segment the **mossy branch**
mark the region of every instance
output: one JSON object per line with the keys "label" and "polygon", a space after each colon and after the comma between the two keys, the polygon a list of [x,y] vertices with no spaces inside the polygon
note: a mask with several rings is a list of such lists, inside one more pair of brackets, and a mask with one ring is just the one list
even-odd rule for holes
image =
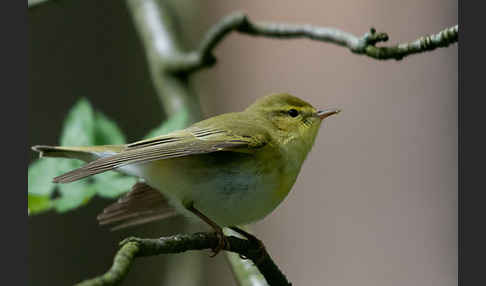
{"label": "mossy branch", "polygon": [[128,272],[130,268],[132,261],[135,257],[140,251],[140,247],[139,243],[134,242],[130,242],[123,245],[119,250],[115,256],[113,262],[112,267],[104,274],[92,279],[86,280],[75,285],[78,286],[89,286],[116,285],[121,282]]}
{"label": "mossy branch", "polygon": [[[75,286],[95,286],[115,285],[122,281],[128,272],[132,261],[137,257],[153,256],[162,254],[177,253],[193,250],[197,250],[214,249],[218,244],[218,236],[214,233],[196,233],[192,234],[179,234],[167,237],[162,237],[157,239],[127,238],[120,243],[121,247],[115,257],[112,267],[104,274],[98,277],[84,281]],[[233,236],[227,236],[229,244],[225,246],[224,250],[236,253],[243,257],[251,260],[262,274],[269,285],[291,285],[267,252],[258,241],[243,239]]]}
{"label": "mossy branch", "polygon": [[398,45],[377,47],[376,43],[388,41],[389,37],[386,33],[377,33],[374,28],[360,37],[334,28],[320,27],[309,25],[296,25],[281,23],[257,23],[250,21],[247,15],[241,12],[236,12],[225,17],[208,31],[202,41],[198,50],[189,53],[176,55],[166,60],[165,66],[167,70],[177,73],[190,73],[200,69],[212,66],[217,62],[212,50],[229,34],[234,31],[239,33],[257,36],[281,39],[301,38],[330,43],[346,47],[352,52],[380,60],[386,60],[391,59],[400,60],[407,56],[433,50],[440,47],[445,47],[458,41],[458,25],[443,30],[436,34],[422,37],[412,42],[397,44]]}

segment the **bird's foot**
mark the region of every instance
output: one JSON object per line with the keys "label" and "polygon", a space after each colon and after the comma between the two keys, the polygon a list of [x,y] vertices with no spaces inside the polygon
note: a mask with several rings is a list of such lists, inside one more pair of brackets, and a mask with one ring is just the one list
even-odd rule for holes
{"label": "bird's foot", "polygon": [[214,248],[212,250],[213,253],[209,256],[211,257],[214,257],[222,250],[226,248],[229,248],[229,242],[222,230],[218,231],[215,232],[218,239],[218,245]]}
{"label": "bird's foot", "polygon": [[218,239],[218,243],[216,247],[212,249],[213,253],[209,256],[211,257],[215,257],[219,252],[225,248],[229,249],[229,242],[225,235],[224,234],[222,228],[208,217],[195,208],[192,202],[188,204],[187,209],[200,218],[215,230],[216,235]]}

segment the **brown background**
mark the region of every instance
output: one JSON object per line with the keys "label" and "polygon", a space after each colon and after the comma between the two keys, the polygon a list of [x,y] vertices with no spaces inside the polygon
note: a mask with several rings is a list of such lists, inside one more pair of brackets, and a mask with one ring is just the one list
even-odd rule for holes
{"label": "brown background", "polygon": [[[356,55],[339,46],[305,40],[275,40],[232,34],[214,51],[219,60],[215,67],[196,74],[192,83],[198,92],[205,115],[210,116],[225,112],[241,110],[262,95],[274,92],[289,92],[321,107],[340,107],[344,112],[325,121],[314,146],[290,195],[272,214],[252,227],[281,268],[296,285],[455,285],[457,281],[457,68],[457,45],[397,61],[382,62]],[[67,110],[81,96],[87,97],[95,107],[117,121],[131,141],[138,139],[163,119],[147,71],[144,54],[124,4],[119,1],[62,1],[29,11],[29,100],[29,144],[56,144]],[[355,34],[363,34],[372,26],[389,33],[391,43],[413,40],[421,35],[437,32],[458,22],[456,1],[213,1],[206,3],[185,0],[178,2],[178,9],[189,46],[195,46],[204,32],[221,17],[234,10],[245,10],[253,20],[301,23],[336,27]],[[98,274],[109,267],[118,241],[127,235],[155,236],[179,232],[180,219],[116,233],[97,228],[95,216],[109,201],[97,198],[87,206],[64,215],[51,213],[29,218],[29,277],[31,285],[67,285]],[[193,256],[202,269],[188,276],[178,285],[188,285],[195,281],[205,285],[233,285],[232,277],[222,255],[212,260],[205,254]],[[181,259],[174,256],[138,259],[123,285],[163,285],[171,272],[163,270],[170,259]],[[180,267],[190,273],[197,267],[181,263]]]}

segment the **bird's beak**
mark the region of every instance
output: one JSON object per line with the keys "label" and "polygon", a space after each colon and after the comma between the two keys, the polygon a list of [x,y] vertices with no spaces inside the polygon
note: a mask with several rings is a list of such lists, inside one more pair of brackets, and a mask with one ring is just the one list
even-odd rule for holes
{"label": "bird's beak", "polygon": [[339,109],[324,109],[326,110],[321,110],[317,111],[317,115],[321,120],[332,115],[338,114],[338,113],[342,111]]}

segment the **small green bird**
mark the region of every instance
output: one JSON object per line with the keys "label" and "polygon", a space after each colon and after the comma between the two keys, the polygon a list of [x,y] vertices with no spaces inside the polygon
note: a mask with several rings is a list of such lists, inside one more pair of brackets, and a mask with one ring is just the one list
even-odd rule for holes
{"label": "small green bird", "polygon": [[107,207],[98,217],[101,224],[118,224],[117,228],[139,224],[168,217],[176,213],[192,217],[198,217],[210,225],[218,234],[221,242],[213,252],[218,253],[226,242],[221,227],[243,225],[262,219],[277,207],[288,194],[295,182],[302,165],[313,145],[323,119],[341,111],[337,109],[317,110],[305,101],[288,94],[272,94],[258,100],[242,112],[222,114],[196,123],[188,128],[153,138],[123,145],[72,147],[33,146],[33,150],[40,152],[40,156],[74,158],[89,162],[83,166],[53,179],[54,183],[68,183],[111,170],[115,170],[145,180],[133,186],[132,190],[112,205]]}

